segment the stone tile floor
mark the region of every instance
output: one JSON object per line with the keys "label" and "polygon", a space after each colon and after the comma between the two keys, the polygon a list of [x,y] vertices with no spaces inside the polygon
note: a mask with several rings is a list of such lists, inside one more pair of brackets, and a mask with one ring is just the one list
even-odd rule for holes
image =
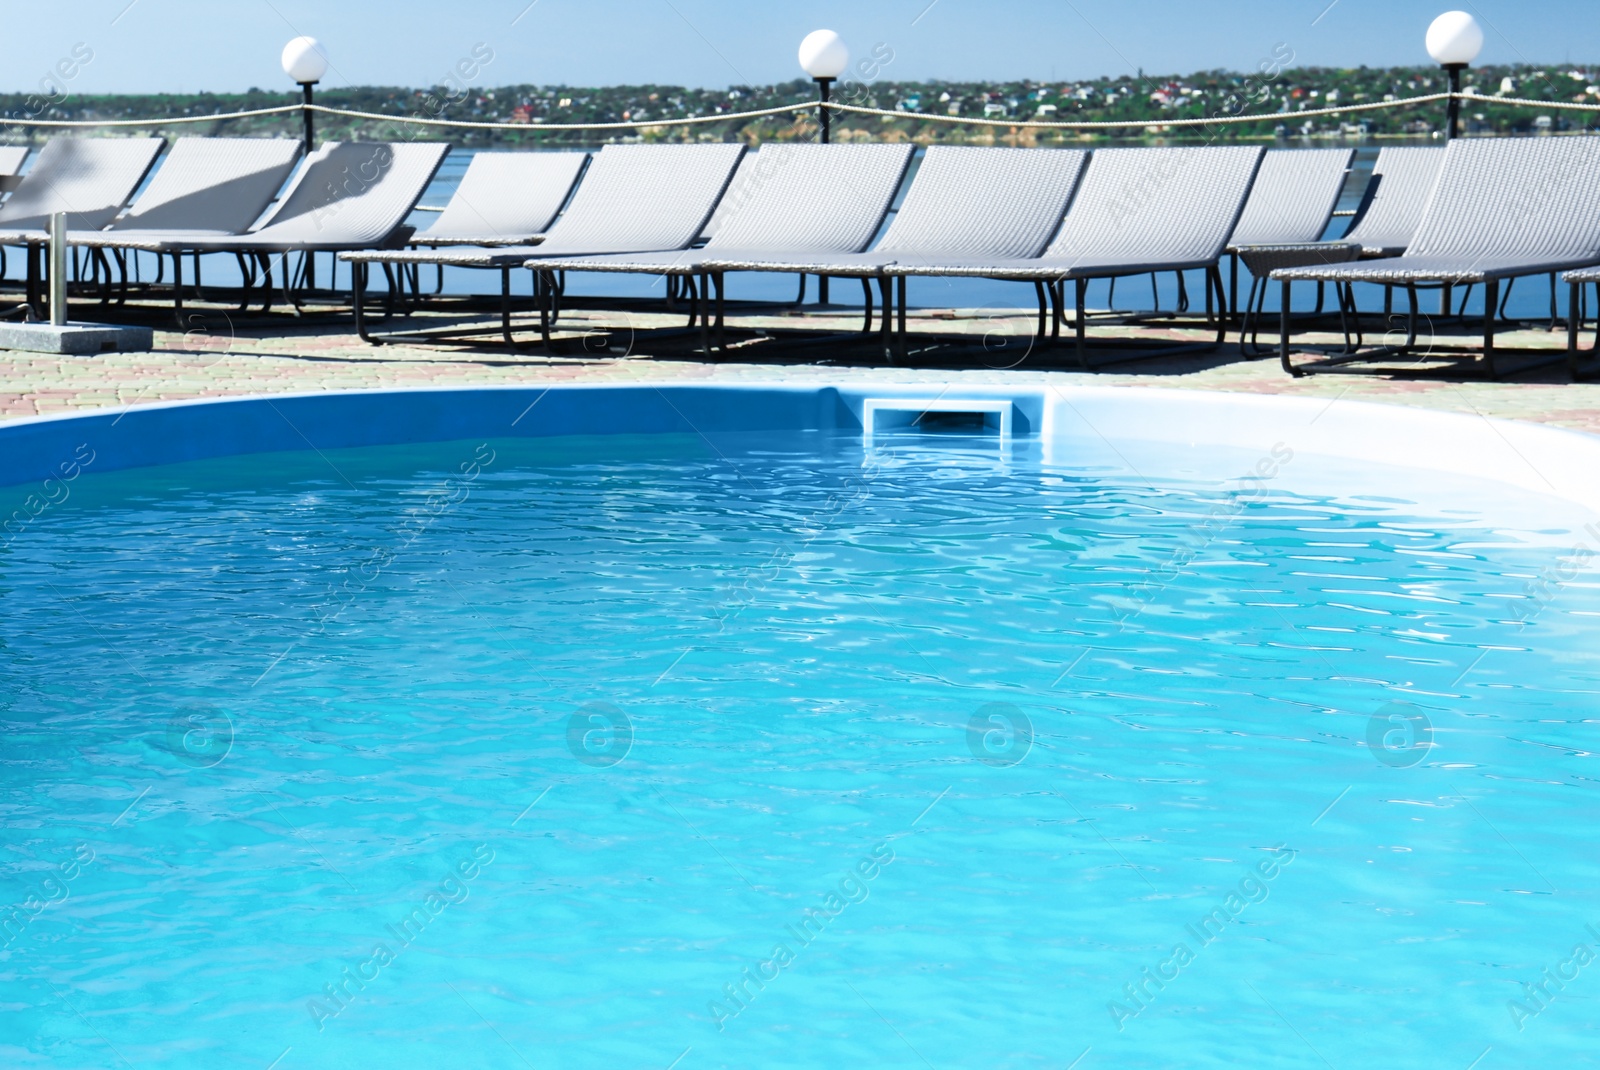
{"label": "stone tile floor", "polygon": [[[902,366],[891,366],[874,347],[823,342],[782,352],[768,342],[737,344],[723,359],[707,361],[692,352],[693,337],[661,338],[645,331],[682,322],[660,314],[569,312],[562,324],[577,333],[608,325],[616,329],[607,336],[590,335],[595,352],[583,352],[583,336],[573,333],[568,355],[551,356],[528,350],[509,352],[492,332],[476,345],[366,345],[354,334],[349,316],[329,312],[244,320],[210,307],[191,311],[190,331],[158,330],[154,352],[77,358],[0,351],[0,419],[200,397],[391,387],[674,381],[790,382],[837,380],[1086,384],[1233,391],[1367,400],[1527,420],[1600,433],[1600,384],[1571,382],[1561,363],[1494,382],[1462,376],[1424,377],[1406,374],[1321,375],[1295,379],[1283,373],[1276,360],[1241,360],[1234,340],[1216,352],[1121,364],[1093,373],[1073,369],[1071,349],[1040,350],[1030,344],[1032,321],[1026,311],[948,310],[912,314],[913,337],[933,330],[963,334],[971,340],[965,356],[916,355]],[[860,315],[807,313],[730,319],[730,326],[855,330]],[[1522,329],[1501,343],[1563,350],[1565,333]],[[1158,340],[1183,336],[1151,328],[1099,327],[1098,333]],[[460,322],[460,316],[418,315],[405,323],[406,329]]]}

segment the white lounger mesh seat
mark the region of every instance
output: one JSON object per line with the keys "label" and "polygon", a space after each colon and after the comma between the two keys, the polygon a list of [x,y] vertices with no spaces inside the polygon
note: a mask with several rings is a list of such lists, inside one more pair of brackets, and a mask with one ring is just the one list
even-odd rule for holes
{"label": "white lounger mesh seat", "polygon": [[1229,252],[1241,245],[1314,242],[1321,237],[1331,219],[1354,155],[1354,149],[1269,150],[1264,156],[1244,209],[1229,241]]}
{"label": "white lounger mesh seat", "polygon": [[[895,262],[884,269],[889,276],[962,276],[1031,281],[1064,297],[1063,282],[1076,281],[1076,346],[1079,365],[1089,367],[1085,336],[1084,300],[1086,280],[1165,271],[1205,269],[1209,297],[1223,288],[1217,264],[1238,221],[1263,154],[1261,147],[1208,146],[1104,149],[1094,152],[1057,236],[1038,258],[957,258],[922,264]],[[1222,320],[1217,317],[1218,338],[1220,345]]]}
{"label": "white lounger mesh seat", "polygon": [[860,253],[879,230],[915,151],[911,144],[784,144],[767,146],[741,164],[747,181],[731,187],[723,202],[730,202],[718,231],[703,248],[644,254],[614,254],[584,257],[542,256],[526,265],[545,270],[576,270],[691,275],[702,271],[702,262],[714,259],[741,259],[773,252],[804,256]]}
{"label": "white lounger mesh seat", "polygon": [[1106,148],[1095,151],[1056,238],[1039,258],[952,258],[941,263],[920,264],[897,263],[885,268],[889,275],[951,275],[1026,280],[1055,280],[1102,277],[1215,266],[1236,223],[1264,150],[1258,147]]}
{"label": "white lounger mesh seat", "polygon": [[1448,147],[1440,176],[1415,237],[1401,257],[1334,266],[1279,269],[1273,278],[1390,283],[1440,282],[1463,283],[1576,268],[1600,261],[1600,137],[1568,138],[1492,138],[1456,140]]}
{"label": "white lounger mesh seat", "polygon": [[108,225],[125,206],[150,169],[165,142],[159,138],[54,138],[43,147],[29,172],[0,209],[0,244],[20,244],[47,231],[51,214],[65,211],[69,229],[97,230]]}
{"label": "white lounger mesh seat", "polygon": [[392,241],[433,177],[450,146],[440,143],[332,142],[307,157],[292,186],[258,229],[237,235],[197,235],[187,231],[151,231],[121,234],[116,245],[156,252],[219,251],[262,252],[370,248]]}
{"label": "white lounger mesh seat", "polygon": [[1227,251],[1235,255],[1230,264],[1229,307],[1237,309],[1239,247],[1248,246],[1315,243],[1320,240],[1332,218],[1354,155],[1354,149],[1279,149],[1266,152],[1239,221],[1229,241]]}
{"label": "white lounger mesh seat", "polygon": [[541,245],[494,248],[477,247],[349,252],[340,258],[354,263],[427,264],[480,268],[518,267],[531,257],[543,255],[582,255],[686,249],[699,235],[728,184],[745,146],[730,144],[697,145],[607,145],[595,156],[562,216],[549,228]]}
{"label": "white lounger mesh seat", "polygon": [[952,258],[1025,258],[1037,255],[1055,233],[1089,156],[1086,151],[942,146],[928,147],[902,203],[882,240],[870,252],[823,255],[795,247],[752,257],[707,255],[703,266],[710,271],[770,271],[876,277],[892,262],[935,263]]}
{"label": "white lounger mesh seat", "polygon": [[[1455,140],[1448,146],[1437,182],[1413,240],[1400,257],[1334,265],[1281,268],[1271,274],[1287,288],[1295,280],[1407,286],[1415,319],[1415,285],[1485,283],[1484,360],[1490,374],[1495,374],[1493,330],[1500,281],[1508,278],[1558,272],[1600,263],[1600,136],[1564,138],[1492,138]],[[1284,369],[1299,375],[1307,369],[1290,366],[1287,324],[1281,341]]]}
{"label": "white lounger mesh seat", "polygon": [[1359,259],[1395,256],[1403,252],[1415,235],[1437,178],[1446,151],[1443,146],[1389,146],[1380,150],[1366,194],[1349,230],[1339,240],[1316,242],[1288,242],[1259,245],[1241,244],[1234,248],[1254,276],[1263,277],[1279,268],[1348,262]]}
{"label": "white lounger mesh seat", "polygon": [[[1230,302],[1237,312],[1236,264],[1243,262],[1251,276],[1251,286],[1244,305],[1240,334],[1242,353],[1252,358],[1262,354],[1256,338],[1271,273],[1279,268],[1342,263],[1368,258],[1398,255],[1413,238],[1432,190],[1445,152],[1443,146],[1392,146],[1381,149],[1365,192],[1349,230],[1342,238],[1330,241],[1284,240],[1258,245],[1237,240],[1232,247],[1235,268],[1230,285]],[[1270,151],[1263,165],[1263,173],[1275,155]],[[1322,311],[1322,295],[1319,287],[1317,313]]]}
{"label": "white lounger mesh seat", "polygon": [[28,154],[29,150],[27,146],[0,146],[0,176],[14,176],[19,174]]}
{"label": "white lounger mesh seat", "polygon": [[587,152],[479,152],[473,157],[450,201],[430,226],[417,232],[410,241],[419,246],[469,245],[474,246],[520,245],[536,242],[556,219],[589,159]]}
{"label": "white lounger mesh seat", "polygon": [[[589,271],[642,273],[663,276],[706,275],[702,263],[709,258],[745,259],[773,254],[808,257],[857,254],[866,248],[881,227],[915,152],[911,144],[838,144],[784,143],[768,146],[741,161],[742,181],[732,185],[720,203],[725,206],[719,229],[704,247],[666,252],[576,257],[545,257],[529,260],[525,266],[543,271]],[[544,341],[550,344],[547,309],[540,317]],[[723,295],[720,271],[716,273],[719,325]],[[695,313],[705,327],[705,303]],[[871,290],[865,290],[870,327]]]}
{"label": "white lounger mesh seat", "polygon": [[608,145],[593,157],[564,212],[549,228],[542,244],[504,247],[450,247],[434,249],[378,250],[342,253],[340,258],[358,266],[355,275],[357,331],[368,342],[382,342],[366,333],[363,306],[367,269],[374,263],[386,266],[428,264],[499,270],[501,274],[501,332],[508,345],[514,344],[511,329],[510,272],[534,257],[656,252],[686,249],[697,239],[724,193],[746,148],[741,144]]}
{"label": "white lounger mesh seat", "polygon": [[125,235],[177,231],[202,236],[232,235],[244,232],[262,215],[289,176],[301,153],[301,141],[289,139],[185,137],[177,141],[163,159],[158,170],[128,212],[103,231],[69,231],[69,240],[76,244],[116,246]]}
{"label": "white lounger mesh seat", "polygon": [[1390,146],[1381,149],[1373,169],[1373,188],[1348,232],[1340,240],[1361,245],[1363,258],[1400,255],[1414,238],[1444,161],[1445,148],[1429,146]]}

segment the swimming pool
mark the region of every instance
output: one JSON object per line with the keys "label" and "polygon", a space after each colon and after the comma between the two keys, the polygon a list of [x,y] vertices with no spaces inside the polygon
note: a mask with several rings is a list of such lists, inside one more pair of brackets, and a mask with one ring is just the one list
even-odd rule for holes
{"label": "swimming pool", "polygon": [[1582,844],[1595,799],[1594,510],[1581,496],[1589,440],[1552,431],[1334,406],[1128,391],[944,390],[955,411],[907,428],[889,403],[869,444],[858,421],[873,398],[920,410],[937,391],[895,390],[494,391],[241,401],[36,424],[6,438],[12,499],[48,503],[1,539],[6,822],[0,1047],[6,1066],[909,1066],[1525,1065],[1594,1051],[1600,864]]}

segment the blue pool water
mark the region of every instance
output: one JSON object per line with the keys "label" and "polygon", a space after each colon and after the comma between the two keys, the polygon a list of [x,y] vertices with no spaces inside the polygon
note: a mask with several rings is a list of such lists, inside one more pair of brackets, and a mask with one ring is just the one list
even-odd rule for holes
{"label": "blue pool water", "polygon": [[856,439],[801,435],[479,441],[252,457],[84,476],[0,551],[0,724],[4,852],[0,859],[0,1066],[17,1067],[1283,1067],[1596,1065],[1600,978],[1600,863],[1594,848],[1597,599],[1579,531],[1510,529],[1472,512],[1390,496],[1342,497],[1294,484],[1292,454],[1265,459],[1266,481],[1147,478],[1117,464],[954,436],[891,438],[867,456]]}

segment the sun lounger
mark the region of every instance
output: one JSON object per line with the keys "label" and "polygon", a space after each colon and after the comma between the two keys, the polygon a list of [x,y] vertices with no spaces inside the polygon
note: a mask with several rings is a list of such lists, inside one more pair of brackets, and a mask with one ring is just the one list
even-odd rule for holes
{"label": "sun lounger", "polygon": [[[68,230],[69,244],[117,250],[125,235],[143,235],[183,227],[183,232],[196,235],[226,235],[244,232],[257,220],[283,186],[301,153],[301,141],[292,139],[186,137],[177,140],[132,206],[105,230]],[[20,235],[26,241],[44,245],[47,235]],[[126,263],[122,262],[122,282],[126,285]],[[110,263],[103,263],[109,278]]]}
{"label": "sun lounger", "polygon": [[[1080,366],[1089,368],[1084,307],[1088,280],[1196,269],[1206,272],[1208,307],[1212,296],[1225,297],[1217,264],[1242,210],[1264,150],[1258,147],[1207,146],[1203,147],[1102,149],[1094,152],[1057,236],[1041,256],[1034,258],[955,256],[918,265],[902,259],[884,269],[891,276],[967,276],[1032,282],[1055,297],[1054,329],[1059,331],[1066,281],[1075,283],[1075,347]],[[1226,324],[1216,315],[1217,337],[1207,348],[1221,344]],[[901,346],[903,347],[904,300],[901,290]]]}
{"label": "sun lounger", "polygon": [[412,245],[433,247],[461,245],[479,246],[524,245],[536,243],[556,218],[571,193],[590,155],[580,152],[480,152],[474,155],[450,201],[430,226],[417,232],[410,241]]}
{"label": "sun lounger", "polygon": [[[1356,260],[1400,255],[1415,234],[1437,178],[1445,150],[1443,146],[1389,146],[1380,150],[1360,204],[1344,237],[1330,241],[1289,241],[1273,243],[1237,242],[1231,250],[1245,264],[1252,277],[1251,289],[1243,308],[1241,346],[1246,355],[1254,356],[1259,349],[1255,328],[1260,319],[1271,272],[1279,268],[1348,262]],[[1322,307],[1319,289],[1318,310]]]}
{"label": "sun lounger", "polygon": [[247,230],[261,215],[288,178],[300,154],[301,142],[296,139],[278,139],[189,137],[178,139],[134,204],[107,229],[68,229],[68,239],[72,243],[116,247],[124,236],[175,232],[200,235],[235,235]]}
{"label": "sun lounger", "polygon": [[902,203],[883,238],[868,252],[825,252],[795,248],[771,250],[754,255],[734,255],[707,247],[702,269],[718,274],[733,271],[782,272],[877,279],[884,291],[885,331],[891,302],[885,270],[891,263],[930,264],[953,258],[1028,258],[1038,255],[1057,230],[1090,155],[1086,151],[975,147],[933,146],[927,149]]}
{"label": "sun lounger", "polygon": [[51,215],[65,211],[69,229],[99,229],[109,224],[127,203],[152,166],[165,142],[159,138],[108,138],[100,139],[54,138],[45,145],[26,176],[0,209],[0,244],[20,244],[47,231]]}
{"label": "sun lounger", "polygon": [[37,308],[42,274],[37,241],[45,238],[52,214],[65,211],[69,229],[98,229],[110,223],[125,206],[150,169],[165,142],[159,138],[54,138],[42,148],[29,171],[0,208],[0,245],[24,245],[28,247],[27,302]]}
{"label": "sun lounger", "polygon": [[[414,234],[409,244],[413,247],[531,245],[539,242],[566,202],[590,157],[584,152],[476,152],[451,198],[429,226]],[[444,267],[436,264],[438,277],[435,293],[442,291]],[[413,292],[419,291],[415,266],[410,273]]]}
{"label": "sun lounger", "polygon": [[[775,253],[810,258],[858,254],[867,247],[882,225],[912,159],[914,147],[908,144],[788,144],[768,145],[742,165],[747,179],[722,198],[729,208],[717,232],[704,247],[663,252],[585,256],[540,256],[525,265],[540,271],[585,271],[639,273],[666,276],[706,275],[706,260],[745,260]],[[866,290],[869,322],[871,301],[869,286]],[[717,272],[719,304],[721,272]],[[702,316],[705,295],[702,285]]]}
{"label": "sun lounger", "polygon": [[[1279,149],[1266,152],[1239,221],[1228,242],[1227,253],[1237,254],[1239,246],[1297,244],[1319,241],[1330,223],[1354,156],[1354,149]],[[1238,311],[1238,257],[1234,254],[1230,267],[1229,308]]]}
{"label": "sun lounger", "polygon": [[[186,253],[235,253],[256,257],[269,272],[271,255],[296,252],[337,251],[401,246],[414,232],[405,221],[436,172],[450,146],[438,143],[410,142],[395,143],[355,142],[326,144],[307,158],[283,197],[258,228],[242,234],[208,234],[186,229],[151,229],[85,237],[85,241],[173,256],[175,311],[182,312],[182,255]],[[271,301],[269,273],[267,305]],[[285,269],[285,290],[290,286]]]}
{"label": "sun lounger", "polygon": [[374,264],[385,266],[430,264],[499,270],[501,274],[501,330],[507,344],[513,344],[510,315],[510,272],[534,257],[656,252],[687,249],[701,233],[726,188],[745,149],[737,144],[701,144],[693,145],[608,145],[595,155],[561,217],[548,230],[540,245],[366,251],[343,253],[340,258],[355,265],[357,329],[367,341],[380,345],[383,340],[366,333],[362,305],[368,268]]}
{"label": "sun lounger", "polygon": [[1303,243],[1320,239],[1333,214],[1354,154],[1354,149],[1269,150],[1263,158],[1249,197],[1228,244],[1229,252],[1241,245]]}
{"label": "sun lounger", "polygon": [[188,228],[123,234],[117,244],[154,252],[211,251],[279,252],[367,248],[409,239],[414,232],[404,223],[450,148],[442,143],[329,143],[308,157],[290,189],[258,228],[242,234],[198,235]]}
{"label": "sun lounger", "polygon": [[[1600,263],[1600,137],[1458,139],[1448,146],[1436,184],[1415,235],[1402,256],[1365,262],[1280,268],[1270,276],[1283,285],[1285,308],[1293,281],[1332,282],[1346,287],[1358,281],[1406,289],[1410,304],[1408,336],[1404,345],[1380,347],[1374,353],[1345,353],[1306,367],[1291,364],[1288,317],[1283,317],[1280,354],[1284,370],[1295,375],[1355,361],[1389,358],[1410,353],[1416,339],[1417,287],[1484,283],[1486,299],[1481,360],[1491,378],[1499,374],[1494,335],[1501,283],[1518,277],[1559,272]],[[1430,354],[1445,351],[1436,340],[1429,343]]]}

